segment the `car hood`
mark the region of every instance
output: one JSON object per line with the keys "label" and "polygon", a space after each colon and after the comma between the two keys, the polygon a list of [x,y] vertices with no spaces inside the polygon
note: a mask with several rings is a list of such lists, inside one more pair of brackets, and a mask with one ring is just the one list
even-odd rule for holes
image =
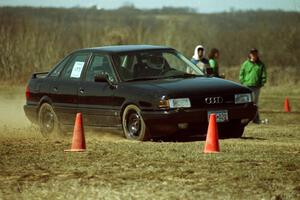
{"label": "car hood", "polygon": [[252,91],[250,89],[232,81],[222,79],[218,78],[202,77],[198,77],[194,78],[187,78],[169,79],[149,81],[148,84],[152,84],[151,85],[161,89],[165,93],[166,93],[171,97],[185,97],[197,95],[197,96],[222,94],[226,95],[240,93],[247,93]]}

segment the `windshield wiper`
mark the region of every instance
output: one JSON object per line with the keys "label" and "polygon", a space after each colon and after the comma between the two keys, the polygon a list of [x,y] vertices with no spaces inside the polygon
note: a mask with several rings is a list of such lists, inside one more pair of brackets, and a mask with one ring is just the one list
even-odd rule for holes
{"label": "windshield wiper", "polygon": [[200,77],[204,75],[198,75],[185,73],[183,74],[179,74],[168,76],[153,76],[145,77],[141,77],[125,80],[127,82],[139,81],[148,80],[156,80],[160,79],[173,78],[191,78]]}
{"label": "windshield wiper", "polygon": [[191,78],[200,77],[201,75],[192,74],[186,73],[182,74],[173,75],[165,77],[166,78]]}

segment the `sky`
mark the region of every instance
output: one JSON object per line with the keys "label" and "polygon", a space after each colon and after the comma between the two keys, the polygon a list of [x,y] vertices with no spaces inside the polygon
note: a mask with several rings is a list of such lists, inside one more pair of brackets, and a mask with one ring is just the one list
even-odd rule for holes
{"label": "sky", "polygon": [[74,6],[89,7],[95,5],[99,8],[110,9],[114,9],[126,5],[132,4],[136,7],[142,9],[147,9],[167,7],[190,7],[195,9],[196,11],[204,13],[209,13],[229,11],[233,9],[238,10],[252,10],[259,9],[270,10],[274,10],[295,11],[300,12],[300,0],[0,0],[0,6],[25,6],[48,7],[76,7]]}

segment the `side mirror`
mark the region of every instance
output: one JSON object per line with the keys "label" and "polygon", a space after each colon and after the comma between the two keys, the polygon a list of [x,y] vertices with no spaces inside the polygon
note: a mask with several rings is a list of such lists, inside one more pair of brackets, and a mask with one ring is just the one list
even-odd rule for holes
{"label": "side mirror", "polygon": [[94,81],[97,82],[109,82],[109,78],[107,74],[101,73],[103,74],[98,74],[94,76]]}
{"label": "side mirror", "polygon": [[112,89],[116,89],[117,87],[117,85],[110,80],[108,74],[102,73],[100,74],[98,74],[94,76],[94,81],[97,82],[105,82],[109,84],[109,85]]}

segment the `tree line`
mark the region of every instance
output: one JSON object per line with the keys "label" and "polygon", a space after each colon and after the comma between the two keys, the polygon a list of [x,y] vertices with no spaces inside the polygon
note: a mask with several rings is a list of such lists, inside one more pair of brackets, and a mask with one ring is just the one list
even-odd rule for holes
{"label": "tree line", "polygon": [[[18,83],[24,83],[29,78],[30,74],[36,71],[47,71],[62,58],[72,51],[79,48],[108,45],[127,44],[150,44],[171,46],[182,52],[187,57],[191,57],[197,44],[202,44],[208,49],[215,47],[221,51],[221,66],[229,77],[236,78],[237,70],[231,69],[240,65],[245,59],[250,48],[255,47],[259,49],[263,60],[267,65],[275,79],[283,81],[291,81],[292,76],[292,83],[298,83],[298,78],[300,74],[299,58],[300,52],[300,12],[268,11],[236,11],[213,14],[205,14],[197,13],[193,9],[183,8],[179,9],[169,8],[146,10],[140,10],[130,6],[112,10],[99,10],[93,7],[88,9],[80,8],[65,9],[61,8],[0,7],[0,81]],[[280,78],[281,69],[288,70],[291,76],[285,79]]]}

